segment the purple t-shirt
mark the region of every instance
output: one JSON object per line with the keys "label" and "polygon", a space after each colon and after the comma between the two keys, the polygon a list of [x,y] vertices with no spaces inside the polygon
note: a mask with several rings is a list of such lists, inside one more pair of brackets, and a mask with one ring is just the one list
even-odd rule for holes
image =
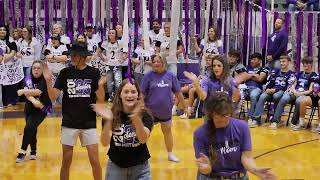
{"label": "purple t-shirt", "polygon": [[234,79],[230,77],[229,79],[229,83],[231,88],[232,89],[228,90],[222,86],[219,80],[213,80],[210,78],[205,78],[202,83],[201,86],[203,90],[207,93],[207,98],[208,98],[214,94],[216,92],[226,92],[231,98],[236,87],[234,81]]}
{"label": "purple t-shirt", "polygon": [[169,71],[165,71],[165,72],[160,74],[152,71],[144,75],[141,86],[141,90],[145,97],[145,102],[146,106],[150,109],[153,115],[154,116],[160,119],[165,119],[163,120],[171,119],[171,113],[173,105],[173,98],[172,94],[181,91],[181,89],[180,85],[176,76],[174,75]]}
{"label": "purple t-shirt", "polygon": [[[230,121],[227,127],[223,128],[217,128],[216,131],[215,145],[214,146],[217,156],[217,160],[212,166],[212,173],[217,175],[224,176],[230,176],[237,173],[246,171],[241,162],[241,158],[242,152],[252,150],[251,138],[249,129],[247,125],[244,121],[232,118],[230,118]],[[195,153],[196,158],[200,158],[200,152],[208,156],[209,152],[209,140],[207,130],[208,123],[205,123],[195,130],[194,135],[194,142],[193,142]]]}

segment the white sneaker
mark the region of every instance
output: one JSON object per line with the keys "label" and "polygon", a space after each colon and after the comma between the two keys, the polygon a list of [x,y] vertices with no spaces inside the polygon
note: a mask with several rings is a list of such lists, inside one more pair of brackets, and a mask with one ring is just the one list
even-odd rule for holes
{"label": "white sneaker", "polygon": [[171,161],[176,162],[177,163],[181,161],[173,154],[168,154],[168,160]]}
{"label": "white sneaker", "polygon": [[30,153],[30,160],[36,160],[37,159],[36,155],[31,155]]}
{"label": "white sneaker", "polygon": [[248,125],[251,129],[252,128],[258,127],[258,122],[254,120],[251,120],[250,124],[249,122]]}
{"label": "white sneaker", "polygon": [[277,128],[277,123],[276,122],[272,122],[269,127],[271,129],[276,130]]}
{"label": "white sneaker", "polygon": [[293,126],[292,130],[294,131],[298,131],[304,129],[304,125],[299,124],[294,126]]}
{"label": "white sneaker", "polygon": [[320,126],[315,127],[317,128],[312,128],[311,132],[312,131],[314,133],[319,133],[320,135]]}
{"label": "white sneaker", "polygon": [[172,109],[172,116],[178,115],[177,114],[177,106],[174,105]]}
{"label": "white sneaker", "polygon": [[179,116],[181,119],[188,119],[188,115],[185,113]]}

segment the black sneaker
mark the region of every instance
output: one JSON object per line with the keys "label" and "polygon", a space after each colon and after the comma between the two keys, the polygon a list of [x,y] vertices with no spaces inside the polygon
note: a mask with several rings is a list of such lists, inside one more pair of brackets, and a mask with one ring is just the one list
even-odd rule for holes
{"label": "black sneaker", "polygon": [[19,163],[24,162],[26,155],[27,154],[19,153],[16,159],[16,163]]}

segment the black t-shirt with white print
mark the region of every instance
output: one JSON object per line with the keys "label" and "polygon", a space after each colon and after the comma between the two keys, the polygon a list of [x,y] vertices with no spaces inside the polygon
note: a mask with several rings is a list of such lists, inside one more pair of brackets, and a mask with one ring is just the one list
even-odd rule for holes
{"label": "black t-shirt with white print", "polygon": [[[120,114],[121,123],[119,127],[113,130],[110,143],[110,148],[108,152],[109,158],[112,162],[119,166],[119,167],[126,168],[138,165],[143,163],[150,158],[149,151],[146,144],[141,144],[138,139],[136,135],[135,131],[130,119],[129,120],[128,114],[122,113]],[[142,113],[142,114],[142,121],[145,127],[146,127],[151,131],[153,127],[153,117],[146,112]]]}
{"label": "black t-shirt with white print", "polygon": [[96,92],[98,88],[98,82],[100,78],[100,73],[98,69],[88,66],[82,70],[78,70],[74,67],[70,67],[62,69],[55,83],[54,87],[58,89],[63,91],[62,108],[62,113],[63,117],[62,122],[62,126],[70,128],[81,129],[85,129],[96,128],[96,113],[92,110],[91,105],[96,103]]}

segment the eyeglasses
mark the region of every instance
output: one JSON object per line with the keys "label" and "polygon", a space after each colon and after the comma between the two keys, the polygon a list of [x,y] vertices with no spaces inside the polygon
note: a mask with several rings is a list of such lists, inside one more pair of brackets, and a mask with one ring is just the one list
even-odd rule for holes
{"label": "eyeglasses", "polygon": [[229,113],[221,114],[215,113],[214,112],[213,117],[220,118],[228,118],[232,115]]}

